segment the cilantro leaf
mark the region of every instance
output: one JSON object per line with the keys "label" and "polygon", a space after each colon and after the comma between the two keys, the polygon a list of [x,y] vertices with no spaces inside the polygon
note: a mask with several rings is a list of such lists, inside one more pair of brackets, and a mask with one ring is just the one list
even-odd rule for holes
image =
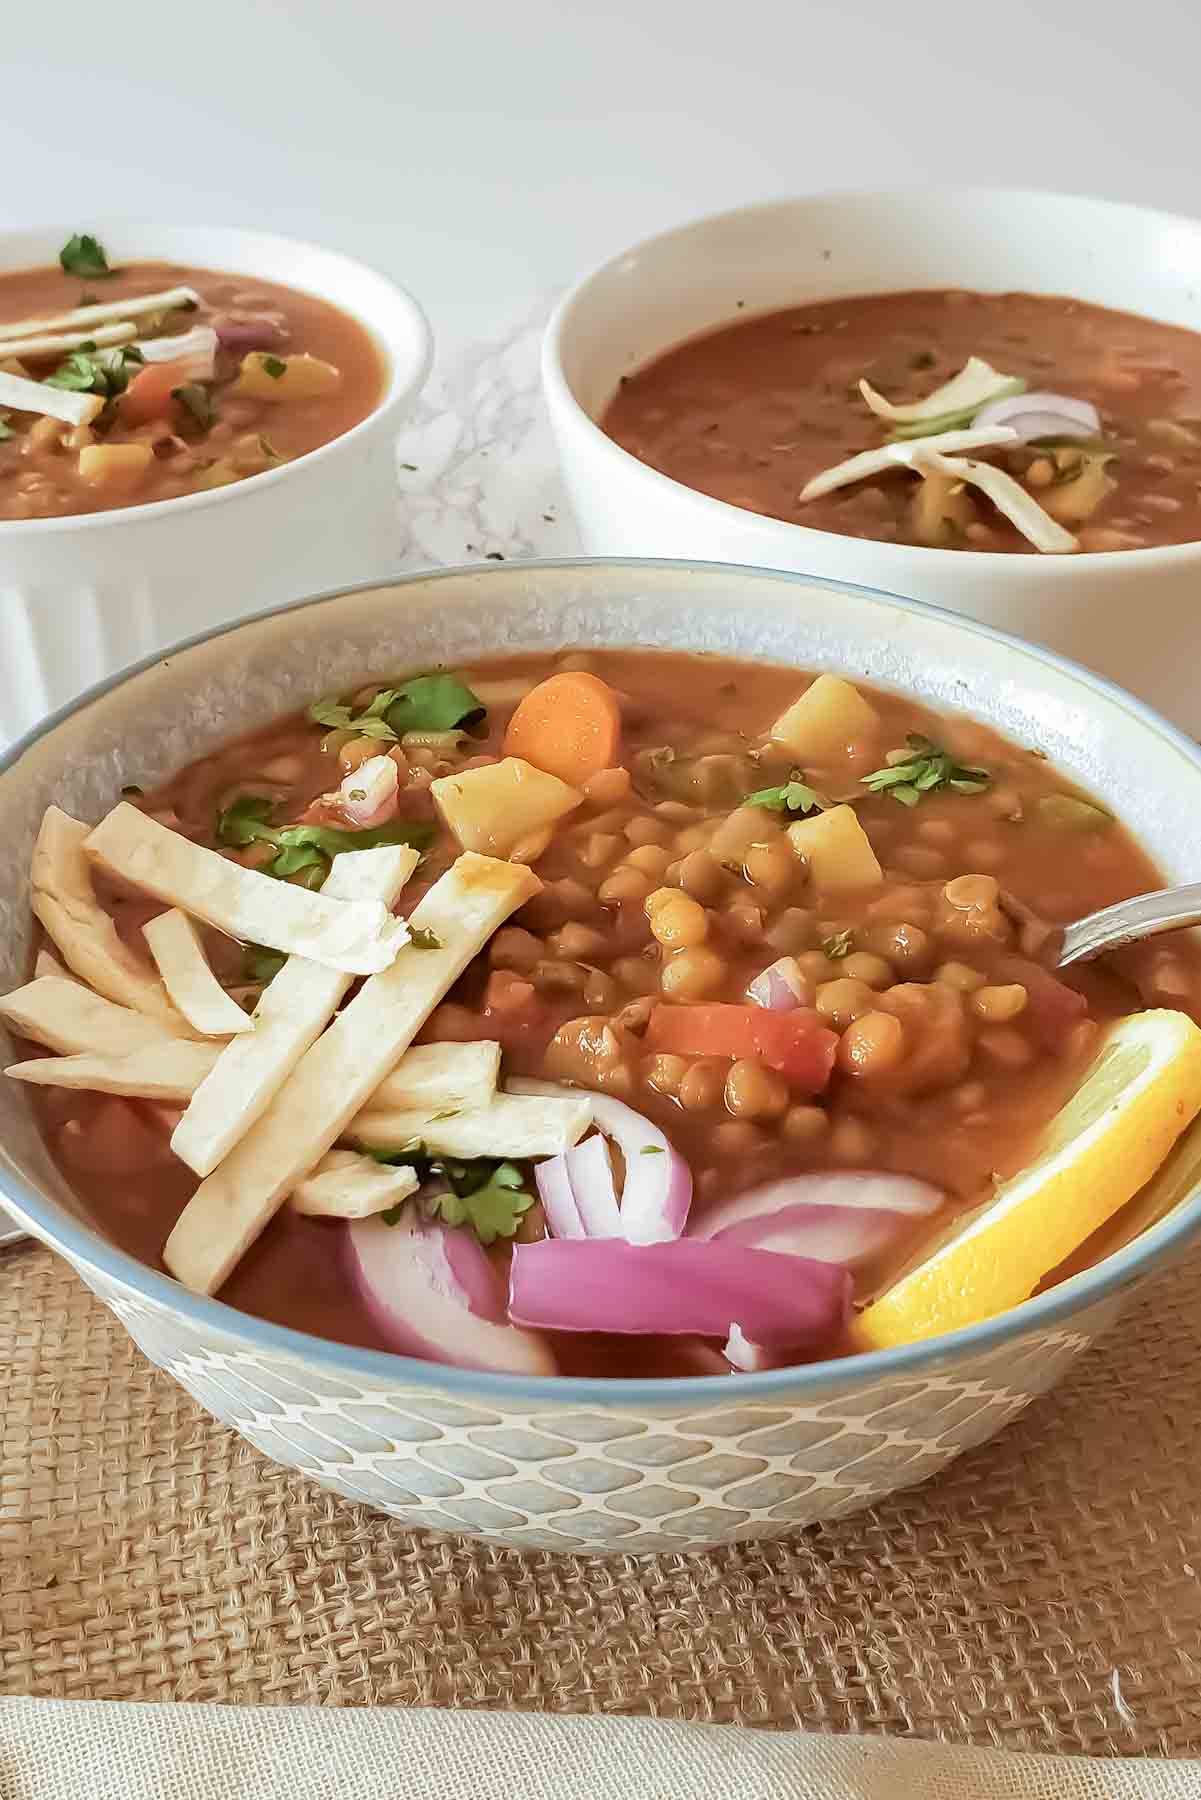
{"label": "cilantro leaf", "polygon": [[439,949],[443,947],[442,942],[432,930],[422,927],[410,927],[409,940],[415,948],[426,950]]}
{"label": "cilantro leaf", "polygon": [[276,846],[277,854],[264,872],[279,879],[311,871],[311,879],[305,885],[321,887],[333,858],[344,851],[367,849],[389,844],[405,844],[422,852],[435,836],[433,822],[420,820],[397,820],[382,826],[357,830],[311,825],[273,826],[270,821],[273,808],[271,800],[258,795],[242,795],[218,815],[216,832],[218,843],[232,847],[245,847],[259,840]]}
{"label": "cilantro leaf", "polygon": [[853,941],[853,930],[848,928],[821,940],[821,949],[829,960],[839,960],[844,958],[851,952]]}
{"label": "cilantro leaf", "polygon": [[95,237],[89,234],[74,234],[59,252],[60,265],[65,273],[83,278],[94,279],[108,277],[116,273],[110,267],[103,247]]}
{"label": "cilantro leaf", "polygon": [[435,673],[417,677],[403,685],[395,694],[387,709],[387,722],[398,737],[409,731],[448,731],[457,727],[467,729],[483,720],[487,710],[478,698],[455,674]]}
{"label": "cilantro leaf", "polygon": [[200,430],[209,430],[216,417],[210,390],[199,382],[189,382],[171,390],[172,397],[185,411]]}
{"label": "cilantro leaf", "polygon": [[287,958],[283,953],[254,944],[249,943],[244,946],[243,961],[243,972],[248,982],[269,983],[283,966]]}
{"label": "cilantro leaf", "polygon": [[144,363],[142,352],[132,345],[98,351],[94,343],[86,343],[66,358],[46,380],[46,384],[68,391],[91,392],[107,397],[123,392],[132,376]]}
{"label": "cilantro leaf", "polygon": [[824,803],[822,797],[802,779],[799,770],[794,770],[787,782],[779,786],[761,789],[747,796],[743,804],[778,812],[794,812],[803,814],[823,809]]}
{"label": "cilantro leaf", "polygon": [[[514,1163],[485,1158],[462,1161],[432,1157],[422,1143],[415,1142],[392,1151],[374,1150],[367,1152],[378,1162],[392,1166],[413,1166],[423,1183],[438,1177],[446,1182],[446,1190],[421,1196],[426,1213],[452,1227],[464,1226],[474,1231],[482,1245],[490,1245],[498,1238],[513,1238],[522,1218],[534,1203],[534,1194],[526,1190],[524,1174]],[[386,1223],[395,1224],[403,1213],[404,1202],[381,1215]]]}
{"label": "cilantro leaf", "polygon": [[271,378],[277,380],[283,377],[286,372],[287,365],[284,360],[274,354],[262,354],[260,358],[260,365],[265,373]]}
{"label": "cilantro leaf", "polygon": [[907,740],[909,755],[864,776],[861,783],[873,793],[887,794],[910,809],[918,804],[923,794],[947,788],[962,794],[980,794],[991,785],[991,773],[982,768],[957,764],[949,754],[923,736],[909,733]]}

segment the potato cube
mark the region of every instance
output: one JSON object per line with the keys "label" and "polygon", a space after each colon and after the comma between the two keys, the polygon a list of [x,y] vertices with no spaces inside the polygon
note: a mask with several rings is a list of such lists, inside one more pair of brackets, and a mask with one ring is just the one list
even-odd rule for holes
{"label": "potato cube", "polygon": [[846,756],[879,730],[878,714],[852,684],[837,676],[822,673],[810,686],[777,720],[771,731],[772,738],[786,746],[802,764],[827,763],[841,755]]}
{"label": "potato cube", "polygon": [[844,804],[796,822],[788,828],[787,835],[796,853],[805,860],[813,886],[826,892],[847,891],[875,887],[883,881],[883,872],[853,807]]}
{"label": "potato cube", "polygon": [[90,444],[79,452],[78,463],[79,473],[84,480],[97,487],[125,490],[136,486],[145,475],[153,460],[153,452],[149,444],[141,443]]}
{"label": "potato cube", "polygon": [[441,815],[463,849],[503,859],[537,833],[545,831],[583,802],[582,794],[559,779],[518,758],[512,757],[443,777],[431,782],[430,791]]}
{"label": "potato cube", "polygon": [[284,357],[256,350],[244,356],[233,393],[269,402],[301,401],[325,396],[337,390],[343,378],[336,367],[307,353]]}

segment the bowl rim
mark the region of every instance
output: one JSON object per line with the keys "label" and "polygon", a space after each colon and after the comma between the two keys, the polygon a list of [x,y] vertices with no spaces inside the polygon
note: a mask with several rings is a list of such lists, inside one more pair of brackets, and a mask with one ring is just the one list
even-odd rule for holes
{"label": "bowl rim", "polygon": [[[321,1362],[374,1385],[414,1383],[446,1393],[540,1407],[560,1401],[570,1405],[676,1406],[683,1395],[696,1398],[699,1408],[724,1397],[744,1401],[786,1400],[793,1405],[845,1384],[914,1375],[932,1365],[993,1351],[1026,1332],[1054,1326],[1145,1276],[1201,1229],[1201,1184],[1165,1216],[1100,1262],[991,1319],[912,1344],[741,1375],[733,1388],[728,1374],[694,1377],[527,1376],[497,1373],[349,1345],[258,1318],[214,1297],[197,1294],[119,1248],[13,1172],[0,1167],[0,1197],[41,1242],[184,1321],[202,1337],[215,1332],[241,1339],[257,1353]],[[541,558],[507,564],[466,564],[414,571],[322,592],[196,633],[105,678],[48,716],[0,754],[1,780],[34,745],[75,714],[160,662],[249,625],[366,593],[470,577],[483,580],[527,579],[531,571],[649,570],[746,576],[860,594],[998,644],[1064,674],[1123,709],[1140,729],[1157,734],[1184,756],[1201,777],[1201,746],[1116,684],[1049,649],[945,609],[864,584],[748,565],[703,560],[620,557]]]}
{"label": "bowl rim", "polygon": [[[135,235],[171,230],[227,239],[233,247],[239,242],[299,252],[312,252],[342,265],[344,272],[364,275],[390,290],[392,298],[406,314],[417,345],[416,356],[403,365],[391,345],[352,308],[335,301],[373,340],[384,361],[385,387],[373,409],[346,431],[282,465],[216,489],[86,513],[0,521],[0,545],[7,539],[119,529],[123,523],[141,523],[241,501],[289,479],[296,470],[343,452],[386,417],[401,411],[420,395],[432,368],[434,349],[432,328],[424,309],[409,290],[377,268],[338,249],[305,239],[233,225],[206,225],[191,221],[170,222],[134,216],[114,216],[92,222],[100,235],[125,232]],[[70,234],[74,227],[50,224],[0,230],[0,253],[12,242],[48,235]]]}
{"label": "bowl rim", "polygon": [[[985,184],[901,185],[878,188],[859,186],[780,195],[694,217],[640,239],[587,270],[557,302],[546,325],[541,350],[541,380],[548,405],[567,413],[589,442],[592,453],[601,456],[617,473],[636,474],[655,492],[687,497],[701,509],[716,509],[716,519],[762,531],[765,547],[777,533],[799,534],[798,546],[813,538],[871,546],[871,555],[896,560],[887,570],[888,579],[919,584],[925,569],[945,566],[946,557],[965,553],[932,546],[901,544],[880,539],[864,540],[761,514],[694,489],[637,458],[607,434],[578,401],[564,371],[562,346],[574,322],[572,314],[593,284],[626,262],[670,242],[735,219],[832,202],[918,200],[969,205],[981,202],[1057,202],[1109,214],[1120,231],[1121,221],[1137,216],[1165,228],[1186,229],[1201,236],[1201,219],[1087,193]],[[1051,581],[1071,580],[1083,554],[1088,561],[1139,558],[1142,569],[1152,560],[1173,564],[1201,557],[1200,539],[1180,544],[1144,546],[1134,550],[1082,552],[1078,555],[1017,554],[1021,568],[1040,568]],[[975,550],[970,553],[973,565],[998,574],[1006,568],[1013,579],[1014,552]],[[760,315],[748,310],[741,317],[748,320]]]}

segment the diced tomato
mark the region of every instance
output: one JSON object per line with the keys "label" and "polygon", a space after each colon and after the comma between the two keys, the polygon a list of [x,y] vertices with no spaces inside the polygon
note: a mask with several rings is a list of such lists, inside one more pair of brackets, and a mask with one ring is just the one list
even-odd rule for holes
{"label": "diced tomato", "polygon": [[1073,1028],[1087,1014],[1088,1004],[1086,997],[1059,980],[1035,962],[1018,956],[1004,958],[999,975],[1003,981],[1024,985],[1028,996],[1026,1016],[1045,1049],[1058,1053],[1064,1051]]}
{"label": "diced tomato", "polygon": [[646,1036],[647,1048],[653,1052],[735,1059],[756,1056],[787,1079],[799,1092],[818,1093],[825,1089],[833,1068],[838,1039],[808,1008],[775,1013],[759,1007],[714,1003],[685,1006],[657,1005],[652,1012]]}
{"label": "diced tomato", "polygon": [[133,377],[121,398],[120,407],[122,418],[126,424],[137,425],[171,417],[176,403],[172,399],[172,391],[186,382],[187,375],[181,362],[148,363]]}

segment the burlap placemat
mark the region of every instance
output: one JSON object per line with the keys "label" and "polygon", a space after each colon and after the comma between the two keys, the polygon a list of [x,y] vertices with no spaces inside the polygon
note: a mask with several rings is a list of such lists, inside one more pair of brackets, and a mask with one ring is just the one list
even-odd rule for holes
{"label": "burlap placemat", "polygon": [[0,1692],[44,1696],[255,1703],[392,1704],[638,1713],[693,1720],[901,1734],[1014,1749],[1120,1755],[1201,1752],[1201,1258],[1162,1278],[1100,1349],[1004,1434],[928,1484],[858,1517],[784,1541],[645,1561],[513,1553],[419,1533],[332,1496],[265,1461],[153,1369],[65,1265],[37,1246],[0,1252]]}

